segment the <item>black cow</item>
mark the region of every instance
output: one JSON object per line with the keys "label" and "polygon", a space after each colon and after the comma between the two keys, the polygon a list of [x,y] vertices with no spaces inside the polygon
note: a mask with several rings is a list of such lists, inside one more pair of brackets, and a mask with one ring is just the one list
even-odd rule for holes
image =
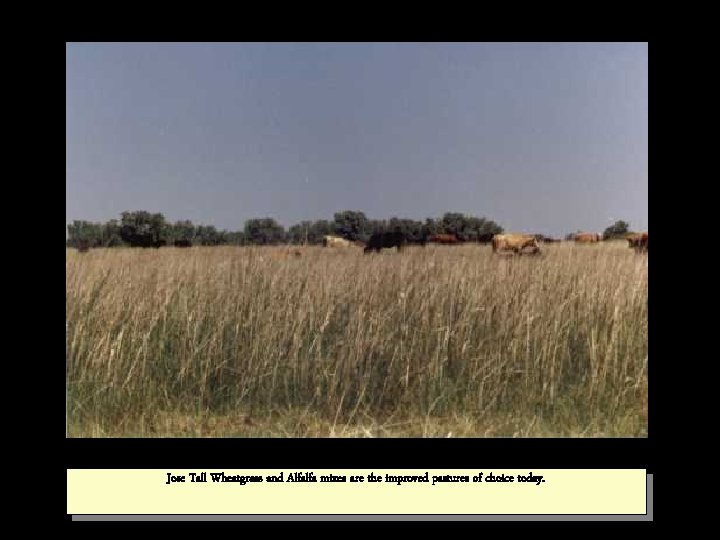
{"label": "black cow", "polygon": [[486,233],[484,234],[479,234],[478,237],[478,242],[481,243],[486,244],[491,243],[494,235],[494,233]]}
{"label": "black cow", "polygon": [[401,251],[402,247],[407,244],[407,238],[405,234],[401,232],[382,232],[378,233],[374,233],[368,241],[364,250],[364,254],[374,250],[379,253],[384,248],[388,248],[397,247],[398,251]]}
{"label": "black cow", "polygon": [[185,239],[181,239],[179,240],[175,240],[174,242],[174,246],[176,247],[187,248],[192,246],[192,242],[189,240]]}

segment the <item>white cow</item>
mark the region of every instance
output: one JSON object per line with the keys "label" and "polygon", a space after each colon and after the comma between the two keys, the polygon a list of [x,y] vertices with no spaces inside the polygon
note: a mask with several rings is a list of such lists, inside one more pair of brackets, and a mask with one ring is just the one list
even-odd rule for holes
{"label": "white cow", "polygon": [[323,237],[323,246],[328,247],[349,247],[353,244],[348,240],[337,236],[327,235]]}

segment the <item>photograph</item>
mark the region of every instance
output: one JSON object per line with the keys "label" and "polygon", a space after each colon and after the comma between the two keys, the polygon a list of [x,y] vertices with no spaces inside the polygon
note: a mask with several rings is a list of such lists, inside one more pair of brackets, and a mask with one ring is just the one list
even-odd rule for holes
{"label": "photograph", "polygon": [[66,438],[471,439],[648,438],[648,42],[370,42],[65,42],[66,103]]}

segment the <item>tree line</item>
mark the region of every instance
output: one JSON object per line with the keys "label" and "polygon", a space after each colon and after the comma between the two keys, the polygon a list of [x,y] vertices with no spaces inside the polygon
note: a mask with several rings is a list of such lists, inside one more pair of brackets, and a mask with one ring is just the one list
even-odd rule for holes
{"label": "tree line", "polygon": [[368,219],[364,212],[348,210],[335,213],[332,220],[303,221],[286,229],[272,218],[259,218],[246,220],[243,231],[217,230],[213,225],[196,225],[187,220],[168,222],[163,214],[144,211],[121,212],[121,220],[114,219],[102,224],[77,220],[67,226],[68,236],[65,244],[69,247],[104,247],[173,245],[177,244],[208,246],[231,245],[267,245],[293,244],[320,245],[325,235],[337,235],[352,241],[366,242],[373,233],[391,231],[403,232],[410,242],[419,242],[434,234],[454,234],[462,241],[476,241],[482,237],[503,232],[503,228],[493,221],[485,218],[450,212],[446,213],[440,218],[428,218],[422,221],[394,217],[386,220]]}

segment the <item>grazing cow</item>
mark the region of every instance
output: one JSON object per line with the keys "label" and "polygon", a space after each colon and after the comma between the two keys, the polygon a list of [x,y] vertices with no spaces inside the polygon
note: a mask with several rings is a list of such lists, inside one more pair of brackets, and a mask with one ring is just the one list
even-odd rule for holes
{"label": "grazing cow", "polygon": [[634,248],[637,252],[648,251],[648,232],[633,234],[626,237],[629,243],[629,247]]}
{"label": "grazing cow", "polygon": [[455,234],[432,234],[426,241],[432,243],[445,244],[455,244],[460,243],[460,241]]}
{"label": "grazing cow", "polygon": [[174,246],[177,247],[183,248],[187,248],[192,246],[192,242],[189,240],[185,239],[181,239],[179,240],[175,240],[174,242]]}
{"label": "grazing cow", "polygon": [[352,242],[344,238],[330,235],[323,236],[323,247],[350,247],[352,244]]}
{"label": "grazing cow", "polygon": [[397,247],[398,253],[407,243],[407,239],[404,233],[400,232],[381,232],[377,233],[373,233],[364,249],[364,254],[374,250],[378,253],[384,248],[388,248]]}
{"label": "grazing cow", "polygon": [[536,254],[540,254],[540,249],[535,235],[523,234],[498,234],[493,237],[492,244],[493,253],[508,251],[511,251],[517,254],[522,254],[525,248],[531,248],[529,253]]}
{"label": "grazing cow", "polygon": [[596,243],[600,242],[602,238],[600,234],[594,233],[576,233],[574,236],[574,241],[577,243]]}

